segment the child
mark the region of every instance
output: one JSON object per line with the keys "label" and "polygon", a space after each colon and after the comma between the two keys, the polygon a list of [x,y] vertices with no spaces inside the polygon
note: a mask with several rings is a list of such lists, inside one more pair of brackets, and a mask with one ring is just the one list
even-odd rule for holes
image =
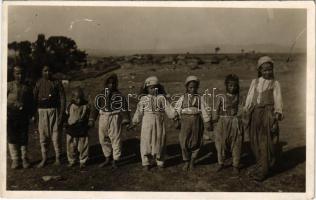
{"label": "child", "polygon": [[232,152],[233,166],[234,172],[238,174],[239,172],[240,156],[241,152],[242,140],[242,136],[241,121],[238,116],[240,110],[239,107],[240,103],[239,96],[239,79],[235,74],[231,74],[226,77],[225,82],[226,90],[226,94],[218,102],[215,112],[215,120],[218,121],[215,131],[215,143],[217,151],[218,163],[219,165],[217,171],[221,171],[224,167],[225,155],[228,150]]}
{"label": "child", "polygon": [[33,96],[31,88],[26,85],[24,81],[24,70],[19,66],[15,66],[13,74],[14,78],[14,81],[8,82],[7,87],[7,138],[9,149],[10,154],[12,161],[11,168],[14,169],[18,168],[21,164],[20,161],[22,161],[22,168],[29,168],[30,166],[27,156],[28,130],[29,120],[33,113]]}
{"label": "child", "polygon": [[42,161],[39,163],[38,168],[41,168],[45,166],[47,161],[47,150],[50,138],[52,140],[55,152],[55,165],[60,165],[60,142],[61,144],[60,137],[62,127],[63,117],[65,110],[65,106],[66,100],[64,90],[62,83],[58,80],[54,80],[51,76],[51,70],[49,66],[44,66],[42,70],[42,78],[38,80],[35,86],[34,91],[34,97],[35,101],[38,111],[38,130],[39,134],[42,157]]}
{"label": "child", "polygon": [[156,163],[159,168],[163,168],[164,166],[166,139],[164,116],[165,112],[169,118],[175,118],[176,113],[164,96],[165,93],[162,86],[159,83],[158,77],[152,76],[146,79],[144,84],[143,91],[144,96],[142,96],[137,106],[137,109],[133,117],[133,126],[135,126],[139,123],[142,122],[140,149],[141,153],[142,164],[143,168],[147,171]]}
{"label": "child", "polygon": [[67,165],[70,167],[74,166],[76,159],[76,155],[79,150],[79,156],[80,168],[84,168],[88,159],[88,152],[89,148],[88,141],[88,122],[90,110],[88,103],[85,99],[83,91],[81,88],[77,88],[72,91],[72,98],[71,102],[68,106],[66,112],[68,118],[66,127],[67,155],[69,164]]}
{"label": "child", "polygon": [[181,148],[182,152],[182,156],[184,163],[183,170],[187,171],[189,170],[193,170],[194,168],[195,161],[199,152],[202,142],[204,127],[203,120],[208,131],[212,130],[212,125],[211,118],[208,114],[205,103],[204,98],[201,98],[198,94],[199,83],[199,79],[195,76],[188,76],[185,81],[186,93],[180,97],[176,104],[176,110],[179,115],[181,119],[181,128],[179,138]]}
{"label": "child", "polygon": [[250,142],[251,148],[256,159],[255,171],[252,175],[255,180],[262,181],[267,177],[270,169],[274,166],[276,153],[275,150],[275,145],[277,144],[279,135],[278,128],[278,121],[282,120],[283,117],[282,112],[282,100],[280,84],[276,79],[275,81],[273,72],[274,64],[273,60],[267,56],[259,58],[257,67],[258,73],[258,78],[253,80],[252,80],[246,101],[245,110],[250,114],[249,130]]}
{"label": "child", "polygon": [[98,166],[103,167],[109,164],[111,154],[113,154],[112,168],[114,169],[118,168],[117,163],[120,159],[122,150],[121,141],[122,125],[129,124],[130,120],[129,114],[127,106],[126,99],[123,95],[118,89],[118,78],[116,74],[110,74],[106,79],[104,85],[104,90],[100,92],[102,94],[106,93],[103,100],[96,98],[96,104],[90,115],[89,122],[89,126],[92,127],[94,126],[94,122],[99,115],[99,140],[105,157],[105,161]]}

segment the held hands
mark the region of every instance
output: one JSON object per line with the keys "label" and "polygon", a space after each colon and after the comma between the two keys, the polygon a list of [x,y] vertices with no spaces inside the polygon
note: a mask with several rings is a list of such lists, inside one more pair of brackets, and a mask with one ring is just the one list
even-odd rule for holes
{"label": "held hands", "polygon": [[126,126],[127,127],[127,131],[133,130],[134,131],[135,131],[136,125],[137,124],[131,123]]}
{"label": "held hands", "polygon": [[206,122],[205,124],[206,130],[210,132],[213,131],[213,124],[210,120],[210,122]]}
{"label": "held hands", "polygon": [[128,132],[131,128],[132,129],[134,130],[135,127],[131,124],[130,120],[126,119],[124,119],[124,121],[123,119],[121,123],[124,127],[125,125]]}
{"label": "held hands", "polygon": [[181,129],[181,125],[179,113],[178,115],[177,111],[173,119],[173,120],[175,124],[175,129],[180,130]]}
{"label": "held hands", "polygon": [[178,119],[174,118],[175,126],[176,129],[179,130],[181,129],[181,124],[180,119]]}
{"label": "held hands", "polygon": [[130,124],[130,121],[126,119],[122,120],[121,124],[124,125],[126,125]]}

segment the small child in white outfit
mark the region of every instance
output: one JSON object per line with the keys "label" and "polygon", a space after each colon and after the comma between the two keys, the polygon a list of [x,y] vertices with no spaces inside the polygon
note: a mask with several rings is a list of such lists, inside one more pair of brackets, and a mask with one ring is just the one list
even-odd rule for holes
{"label": "small child in white outfit", "polygon": [[88,159],[88,152],[89,148],[88,139],[88,122],[90,111],[90,109],[87,101],[85,100],[83,91],[81,88],[77,88],[72,91],[72,99],[66,110],[66,113],[68,117],[67,122],[66,128],[67,154],[68,162],[69,162],[68,166],[71,167],[75,165],[77,157],[77,153],[79,152],[79,156],[80,168],[85,167]]}

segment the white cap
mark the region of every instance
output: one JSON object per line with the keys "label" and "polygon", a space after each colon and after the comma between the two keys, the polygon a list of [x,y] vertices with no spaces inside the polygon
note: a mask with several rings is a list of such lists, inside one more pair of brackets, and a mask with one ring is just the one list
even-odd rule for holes
{"label": "white cap", "polygon": [[200,81],[199,80],[196,76],[188,76],[186,79],[185,84],[186,86],[189,82],[194,81],[198,82],[198,85]]}
{"label": "white cap", "polygon": [[146,87],[159,84],[159,81],[157,77],[155,76],[150,76],[152,77],[148,77],[145,81],[144,86]]}
{"label": "white cap", "polygon": [[257,64],[257,69],[259,69],[262,64],[266,63],[270,63],[274,64],[274,61],[268,56],[262,56],[264,57],[260,57]]}

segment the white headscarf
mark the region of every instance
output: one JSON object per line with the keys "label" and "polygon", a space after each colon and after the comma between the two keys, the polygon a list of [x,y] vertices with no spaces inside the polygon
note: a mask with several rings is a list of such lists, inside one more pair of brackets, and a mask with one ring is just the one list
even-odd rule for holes
{"label": "white headscarf", "polygon": [[200,83],[199,79],[195,76],[188,76],[186,79],[185,84],[186,86],[189,82],[194,81],[195,81],[199,84]]}
{"label": "white headscarf", "polygon": [[146,87],[159,84],[159,81],[157,77],[155,76],[151,76],[147,78],[144,83],[144,87]]}
{"label": "white headscarf", "polygon": [[270,63],[274,64],[274,61],[268,56],[262,56],[264,57],[260,57],[257,64],[257,69],[259,69],[261,65],[263,65],[265,63]]}

